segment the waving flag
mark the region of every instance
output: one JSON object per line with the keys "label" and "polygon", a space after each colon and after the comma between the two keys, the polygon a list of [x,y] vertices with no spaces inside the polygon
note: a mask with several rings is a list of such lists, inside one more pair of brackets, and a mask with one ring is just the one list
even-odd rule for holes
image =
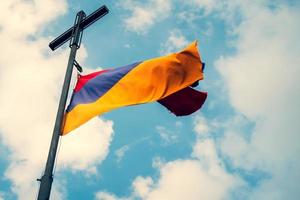
{"label": "waving flag", "polygon": [[63,136],[94,117],[114,109],[127,106],[157,101],[168,109],[177,116],[187,115],[192,113],[199,109],[205,101],[207,94],[190,88],[193,83],[203,79],[203,69],[204,67],[197,49],[197,42],[194,42],[180,52],[161,57],[135,63],[123,67],[95,72],[87,75],[80,75],[75,88],[69,105],[66,112],[63,132]]}

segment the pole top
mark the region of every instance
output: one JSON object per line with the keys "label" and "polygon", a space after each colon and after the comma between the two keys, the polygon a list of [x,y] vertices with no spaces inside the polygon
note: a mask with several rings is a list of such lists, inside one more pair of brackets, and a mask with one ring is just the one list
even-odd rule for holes
{"label": "pole top", "polygon": [[86,14],[82,10],[78,12],[75,19],[73,28],[71,36],[70,41],[69,47],[71,48],[74,44],[78,50],[79,49],[81,44],[83,32],[83,30],[80,26],[81,22],[82,23],[86,16]]}
{"label": "pole top", "polygon": [[[84,19],[79,25],[81,31],[85,29],[92,24],[104,16],[109,13],[109,9],[104,5],[103,5],[92,13],[86,17]],[[49,43],[49,46],[53,51],[62,45],[66,42],[71,39],[72,35],[73,32],[75,28],[74,25],[66,31]],[[82,10],[78,12],[77,15],[81,12],[83,12],[85,14]]]}

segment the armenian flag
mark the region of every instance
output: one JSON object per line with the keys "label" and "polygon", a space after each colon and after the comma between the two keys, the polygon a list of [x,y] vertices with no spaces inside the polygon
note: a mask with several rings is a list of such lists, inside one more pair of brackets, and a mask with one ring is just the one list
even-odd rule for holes
{"label": "armenian flag", "polygon": [[157,101],[177,116],[188,115],[200,109],[207,97],[207,93],[198,91],[190,87],[204,78],[203,73],[204,65],[201,61],[200,55],[197,48],[197,42],[195,41],[181,51],[173,54],[144,61],[134,63],[123,67],[111,69],[107,69],[86,75],[79,75],[69,106],[67,107],[62,134],[65,135],[94,117],[115,109],[122,107]]}

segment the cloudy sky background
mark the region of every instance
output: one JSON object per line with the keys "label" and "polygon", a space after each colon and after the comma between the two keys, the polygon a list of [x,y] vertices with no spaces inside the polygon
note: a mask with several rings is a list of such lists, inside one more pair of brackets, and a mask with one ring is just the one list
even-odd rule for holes
{"label": "cloudy sky background", "polygon": [[0,56],[0,199],[32,199],[36,197],[39,185],[36,179],[42,175],[52,133],[61,88],[69,51],[67,45],[54,52],[49,49],[48,43],[73,24],[75,14],[82,9],[88,14],[105,3],[109,8],[111,13],[84,31],[83,45],[78,52],[77,59],[87,72],[102,68],[116,67],[177,51],[194,40],[198,40],[202,59],[206,64],[205,79],[198,88],[209,93],[207,102],[202,110],[190,116],[179,118],[173,116],[157,103],[119,109],[94,119],[61,140],[51,199],[93,199],[97,200],[134,199],[152,200],[177,199],[199,200],[240,199],[272,200],[281,199],[298,199],[300,195],[300,145],[299,140],[300,98],[299,67],[300,59],[300,5],[298,1],[265,0],[261,1],[228,1],[204,0],[181,1],[177,0],[113,1],[17,0],[5,0],[0,2],[0,42],[2,46]]}

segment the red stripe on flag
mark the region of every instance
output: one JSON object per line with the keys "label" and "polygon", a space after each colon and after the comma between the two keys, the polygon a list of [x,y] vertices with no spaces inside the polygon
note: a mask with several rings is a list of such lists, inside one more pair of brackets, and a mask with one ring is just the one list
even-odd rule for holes
{"label": "red stripe on flag", "polygon": [[74,91],[77,92],[90,80],[97,76],[110,70],[111,69],[107,69],[105,70],[99,71],[86,75],[79,75],[79,77],[76,85]]}

